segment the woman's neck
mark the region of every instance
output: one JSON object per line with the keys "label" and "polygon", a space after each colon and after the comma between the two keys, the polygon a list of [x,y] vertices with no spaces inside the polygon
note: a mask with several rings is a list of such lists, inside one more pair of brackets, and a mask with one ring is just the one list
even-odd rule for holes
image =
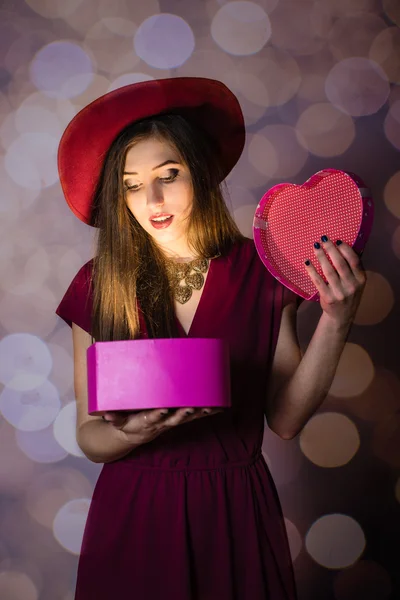
{"label": "woman's neck", "polygon": [[165,254],[166,258],[171,260],[178,261],[189,261],[194,259],[198,257],[190,247],[186,239],[180,239],[165,245],[159,244],[161,251]]}

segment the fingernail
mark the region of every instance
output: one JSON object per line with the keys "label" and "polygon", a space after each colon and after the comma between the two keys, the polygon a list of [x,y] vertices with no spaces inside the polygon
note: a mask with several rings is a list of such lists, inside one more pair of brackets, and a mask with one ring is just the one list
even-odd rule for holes
{"label": "fingernail", "polygon": [[192,410],[186,410],[185,413],[187,415],[193,415],[194,413],[194,411]]}
{"label": "fingernail", "polygon": [[305,263],[306,266],[309,266],[311,264],[310,261],[311,260],[306,260]]}
{"label": "fingernail", "polygon": [[203,414],[210,414],[211,410],[207,409],[203,409]]}
{"label": "fingernail", "polygon": [[165,410],[160,413],[162,416],[165,416],[169,414],[169,410]]}
{"label": "fingernail", "polygon": [[338,246],[342,244],[343,243],[340,239],[336,241],[336,245]]}
{"label": "fingernail", "polygon": [[328,237],[325,235],[321,236],[321,238],[322,242],[326,243],[328,241]]}
{"label": "fingernail", "polygon": [[317,242],[314,243],[314,248],[316,249],[320,249],[321,245],[320,247],[320,244]]}

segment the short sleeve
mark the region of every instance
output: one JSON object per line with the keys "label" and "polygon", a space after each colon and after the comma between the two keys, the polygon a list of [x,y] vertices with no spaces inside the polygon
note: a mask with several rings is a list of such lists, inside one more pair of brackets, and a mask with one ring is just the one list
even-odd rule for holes
{"label": "short sleeve", "polygon": [[91,279],[93,263],[92,260],[83,265],[73,279],[60,303],[55,312],[62,319],[72,328],[72,322],[91,334],[91,318],[93,302],[92,293],[92,284]]}

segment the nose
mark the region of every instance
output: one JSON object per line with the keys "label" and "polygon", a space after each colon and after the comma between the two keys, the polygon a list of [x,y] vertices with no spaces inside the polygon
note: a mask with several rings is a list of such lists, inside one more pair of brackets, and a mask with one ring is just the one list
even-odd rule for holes
{"label": "nose", "polygon": [[164,198],[162,190],[160,186],[154,183],[147,188],[147,205],[152,206],[162,206],[164,203]]}

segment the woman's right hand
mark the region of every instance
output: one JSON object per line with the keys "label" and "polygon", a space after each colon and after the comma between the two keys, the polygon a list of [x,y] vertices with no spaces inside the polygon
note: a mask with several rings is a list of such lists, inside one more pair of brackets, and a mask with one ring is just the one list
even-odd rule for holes
{"label": "woman's right hand", "polygon": [[135,412],[106,412],[103,417],[110,425],[119,430],[124,441],[133,445],[140,445],[150,442],[166,431],[179,425],[222,412],[222,408],[204,408],[200,409],[190,408],[181,408],[173,412],[163,409],[146,410]]}

